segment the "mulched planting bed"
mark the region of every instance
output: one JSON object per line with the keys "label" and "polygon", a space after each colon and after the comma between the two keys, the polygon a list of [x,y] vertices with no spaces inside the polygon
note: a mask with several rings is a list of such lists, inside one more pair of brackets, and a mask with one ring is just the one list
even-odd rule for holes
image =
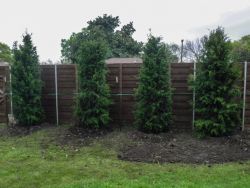
{"label": "mulched planting bed", "polygon": [[57,138],[57,143],[62,146],[70,146],[74,148],[78,148],[83,146],[87,146],[95,140],[96,140],[103,137],[108,134],[112,130],[102,129],[104,130],[88,129],[76,126],[71,126],[58,137],[60,138]]}
{"label": "mulched planting bed", "polygon": [[52,143],[53,143],[63,148],[66,146],[73,149],[72,151],[96,142],[102,144],[102,147],[114,148],[118,153],[118,158],[122,160],[130,161],[156,163],[180,163],[203,164],[213,164],[238,161],[239,163],[250,159],[250,133],[237,132],[231,136],[219,137],[207,137],[203,139],[199,139],[189,132],[179,132],[175,131],[161,134],[148,134],[140,132],[130,128],[131,129],[113,130],[94,130],[73,126],[57,128],[55,125],[43,123],[43,124],[30,127],[10,126],[4,126],[0,127],[0,136],[23,136],[28,135],[37,131],[45,129],[56,128],[56,132],[52,130],[50,135],[42,140],[41,141],[41,148],[45,149]]}
{"label": "mulched planting bed", "polygon": [[117,157],[123,160],[140,162],[171,163],[182,163],[205,164],[226,163],[224,162],[241,161],[250,160],[250,134],[240,132],[232,136],[222,137],[210,137],[202,139],[199,139],[192,135],[192,133],[185,133],[171,132],[157,135],[149,134],[142,133],[142,132],[135,131],[128,133],[128,138],[131,139],[131,143],[125,146],[121,150],[121,151]]}
{"label": "mulched planting bed", "polygon": [[54,127],[56,126],[53,124],[46,123],[42,123],[42,124],[30,126],[26,126],[12,125],[5,125],[1,127],[0,132],[0,136],[25,136],[33,133],[40,130],[49,128]]}

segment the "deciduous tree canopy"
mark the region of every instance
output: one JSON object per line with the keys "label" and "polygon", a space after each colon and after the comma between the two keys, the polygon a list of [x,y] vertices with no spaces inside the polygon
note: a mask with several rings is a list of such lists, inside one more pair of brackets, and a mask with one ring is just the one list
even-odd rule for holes
{"label": "deciduous tree canopy", "polygon": [[85,29],[84,27],[81,32],[75,33],[72,34],[69,39],[63,39],[61,43],[62,48],[61,52],[64,60],[69,61],[72,63],[76,63],[76,59],[75,59],[78,48],[79,50],[80,43],[85,42],[83,41],[90,38],[88,37],[93,37],[97,40],[102,40],[107,46],[107,53],[105,54],[105,58],[114,57],[126,57],[139,56],[142,48],[142,43],[134,40],[132,36],[135,31],[132,21],[129,24],[122,26],[121,30],[117,29],[120,25],[120,21],[118,16],[114,18],[112,15],[108,15],[104,14],[102,17],[98,16],[95,20],[88,21],[88,25]]}
{"label": "deciduous tree canopy", "polygon": [[232,43],[232,57],[235,62],[246,62],[244,61],[250,62],[250,35],[247,35],[243,37],[238,41],[236,41]]}
{"label": "deciduous tree canopy", "polygon": [[13,58],[11,50],[8,45],[5,44],[0,42],[0,61],[8,62],[9,63],[13,62]]}

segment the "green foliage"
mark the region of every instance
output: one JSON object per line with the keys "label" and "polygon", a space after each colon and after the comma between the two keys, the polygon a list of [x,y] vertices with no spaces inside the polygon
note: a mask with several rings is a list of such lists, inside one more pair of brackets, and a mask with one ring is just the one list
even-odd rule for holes
{"label": "green foliage", "polygon": [[61,51],[64,61],[69,61],[73,63],[77,63],[76,62],[77,51],[81,44],[85,39],[86,33],[91,33],[95,40],[101,40],[105,42],[107,46],[107,53],[105,54],[105,58],[114,57],[124,57],[139,56],[142,48],[142,43],[134,40],[132,36],[135,31],[134,27],[132,22],[122,27],[121,30],[115,30],[120,26],[120,22],[119,17],[113,17],[112,15],[108,15],[104,14],[103,17],[98,17],[92,21],[88,21],[88,25],[85,29],[84,27],[81,32],[75,33],[72,34],[69,39],[62,39],[61,45],[62,49]]}
{"label": "green foliage", "polygon": [[243,37],[238,41],[236,41],[232,43],[232,50],[231,54],[234,62],[246,62],[244,61],[250,62],[250,35],[247,35]]}
{"label": "green foliage", "polygon": [[[64,39],[63,39],[61,44],[62,48],[62,55],[64,58],[64,62],[77,63],[77,58],[79,49],[82,43],[86,41],[87,40],[99,40],[103,41],[106,45],[108,45],[106,40],[104,40],[106,34],[99,29],[97,27],[90,30],[88,28],[84,28],[83,27],[82,32],[77,33],[73,33],[68,40]],[[104,55],[110,54],[110,53],[107,48],[107,54]]]}
{"label": "green foliage", "polygon": [[11,50],[8,45],[5,44],[0,42],[0,61],[8,62],[9,63],[13,62],[13,59]]}
{"label": "green foliage", "polygon": [[120,29],[122,30],[117,30],[114,34],[111,49],[112,47],[112,56],[117,57],[132,57],[139,56],[140,53],[142,48],[142,42],[138,42],[134,40],[132,36],[135,31],[134,27],[133,26],[133,22],[128,23],[130,24],[125,25]]}
{"label": "green foliage", "polygon": [[136,124],[140,130],[147,132],[157,133],[168,130],[167,129],[171,123],[172,107],[172,103],[170,81],[170,72],[169,68],[170,64],[171,54],[165,44],[161,42],[161,38],[150,35],[147,43],[144,49],[143,63],[141,71],[140,70],[139,85],[136,94],[137,103],[136,108],[135,114]]}
{"label": "green foliage", "polygon": [[43,117],[43,111],[41,105],[41,93],[42,83],[40,78],[39,61],[36,49],[33,45],[31,37],[31,34],[26,33],[23,37],[23,44],[18,46],[17,47],[17,43],[14,43],[13,51],[14,57],[14,62],[11,67],[12,79],[13,106],[14,115],[20,125],[30,126],[35,124],[40,123]]}
{"label": "green foliage", "polygon": [[104,60],[106,55],[107,49],[106,45],[101,40],[97,40],[89,39],[81,43],[79,48],[77,52],[76,62],[78,66],[79,90],[79,94],[77,98],[76,113],[78,120],[79,125],[88,128],[103,128],[108,126],[109,119],[109,105],[111,104],[110,97],[110,91],[108,86],[106,82],[106,76],[107,70],[106,65]]}
{"label": "green foliage", "polygon": [[223,135],[229,133],[239,124],[240,116],[239,114],[240,110],[240,103],[235,100],[240,94],[239,88],[236,86],[236,82],[239,78],[240,74],[239,70],[230,59],[230,42],[225,34],[223,29],[219,27],[211,32],[209,36],[205,38],[203,53],[201,58],[201,62],[197,69],[197,77],[194,83],[196,94],[196,106],[195,110],[196,112],[195,131],[202,136],[208,135],[215,136]]}

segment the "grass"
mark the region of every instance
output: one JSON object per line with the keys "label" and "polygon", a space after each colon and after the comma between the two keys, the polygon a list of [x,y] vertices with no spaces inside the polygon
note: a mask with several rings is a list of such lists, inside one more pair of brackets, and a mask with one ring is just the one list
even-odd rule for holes
{"label": "grass", "polygon": [[20,137],[14,136],[10,137],[6,136],[0,136],[0,188],[10,187],[12,188],[19,187],[30,188],[28,187],[74,188],[87,187],[94,188],[115,187],[128,188],[139,187],[143,188],[152,187],[156,187],[160,188],[164,187],[213,188],[219,188],[223,187],[232,188],[239,188],[249,187],[250,183],[250,161],[242,164],[236,163],[232,163],[208,166],[204,165],[168,164],[151,164],[121,161],[117,159],[117,151],[122,143],[126,140],[123,132],[116,131],[98,139],[93,140],[89,146],[75,147],[68,146],[62,147],[56,143],[56,137],[60,136],[67,128],[66,125],[61,127],[55,127],[38,131],[29,135]]}

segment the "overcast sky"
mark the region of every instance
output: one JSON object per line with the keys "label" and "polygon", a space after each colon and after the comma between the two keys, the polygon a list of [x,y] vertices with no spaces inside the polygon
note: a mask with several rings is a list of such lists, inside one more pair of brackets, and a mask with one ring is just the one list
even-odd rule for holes
{"label": "overcast sky", "polygon": [[153,34],[162,36],[166,42],[171,42],[180,43],[180,39],[193,39],[208,33],[208,31],[220,25],[225,27],[228,34],[233,40],[238,39],[242,36],[250,33],[250,0],[98,0],[4,0],[0,0],[0,41],[12,46],[13,42],[17,40],[19,41],[26,28],[33,34],[33,40],[38,52],[41,61],[49,59],[55,61],[60,60],[61,55],[60,50],[61,50],[60,43],[62,38],[69,38],[72,32],[78,32],[85,26],[87,21],[104,14],[111,14],[114,16],[119,16],[122,25],[127,23],[133,20],[136,31],[134,36],[137,40],[146,41],[150,28]]}

